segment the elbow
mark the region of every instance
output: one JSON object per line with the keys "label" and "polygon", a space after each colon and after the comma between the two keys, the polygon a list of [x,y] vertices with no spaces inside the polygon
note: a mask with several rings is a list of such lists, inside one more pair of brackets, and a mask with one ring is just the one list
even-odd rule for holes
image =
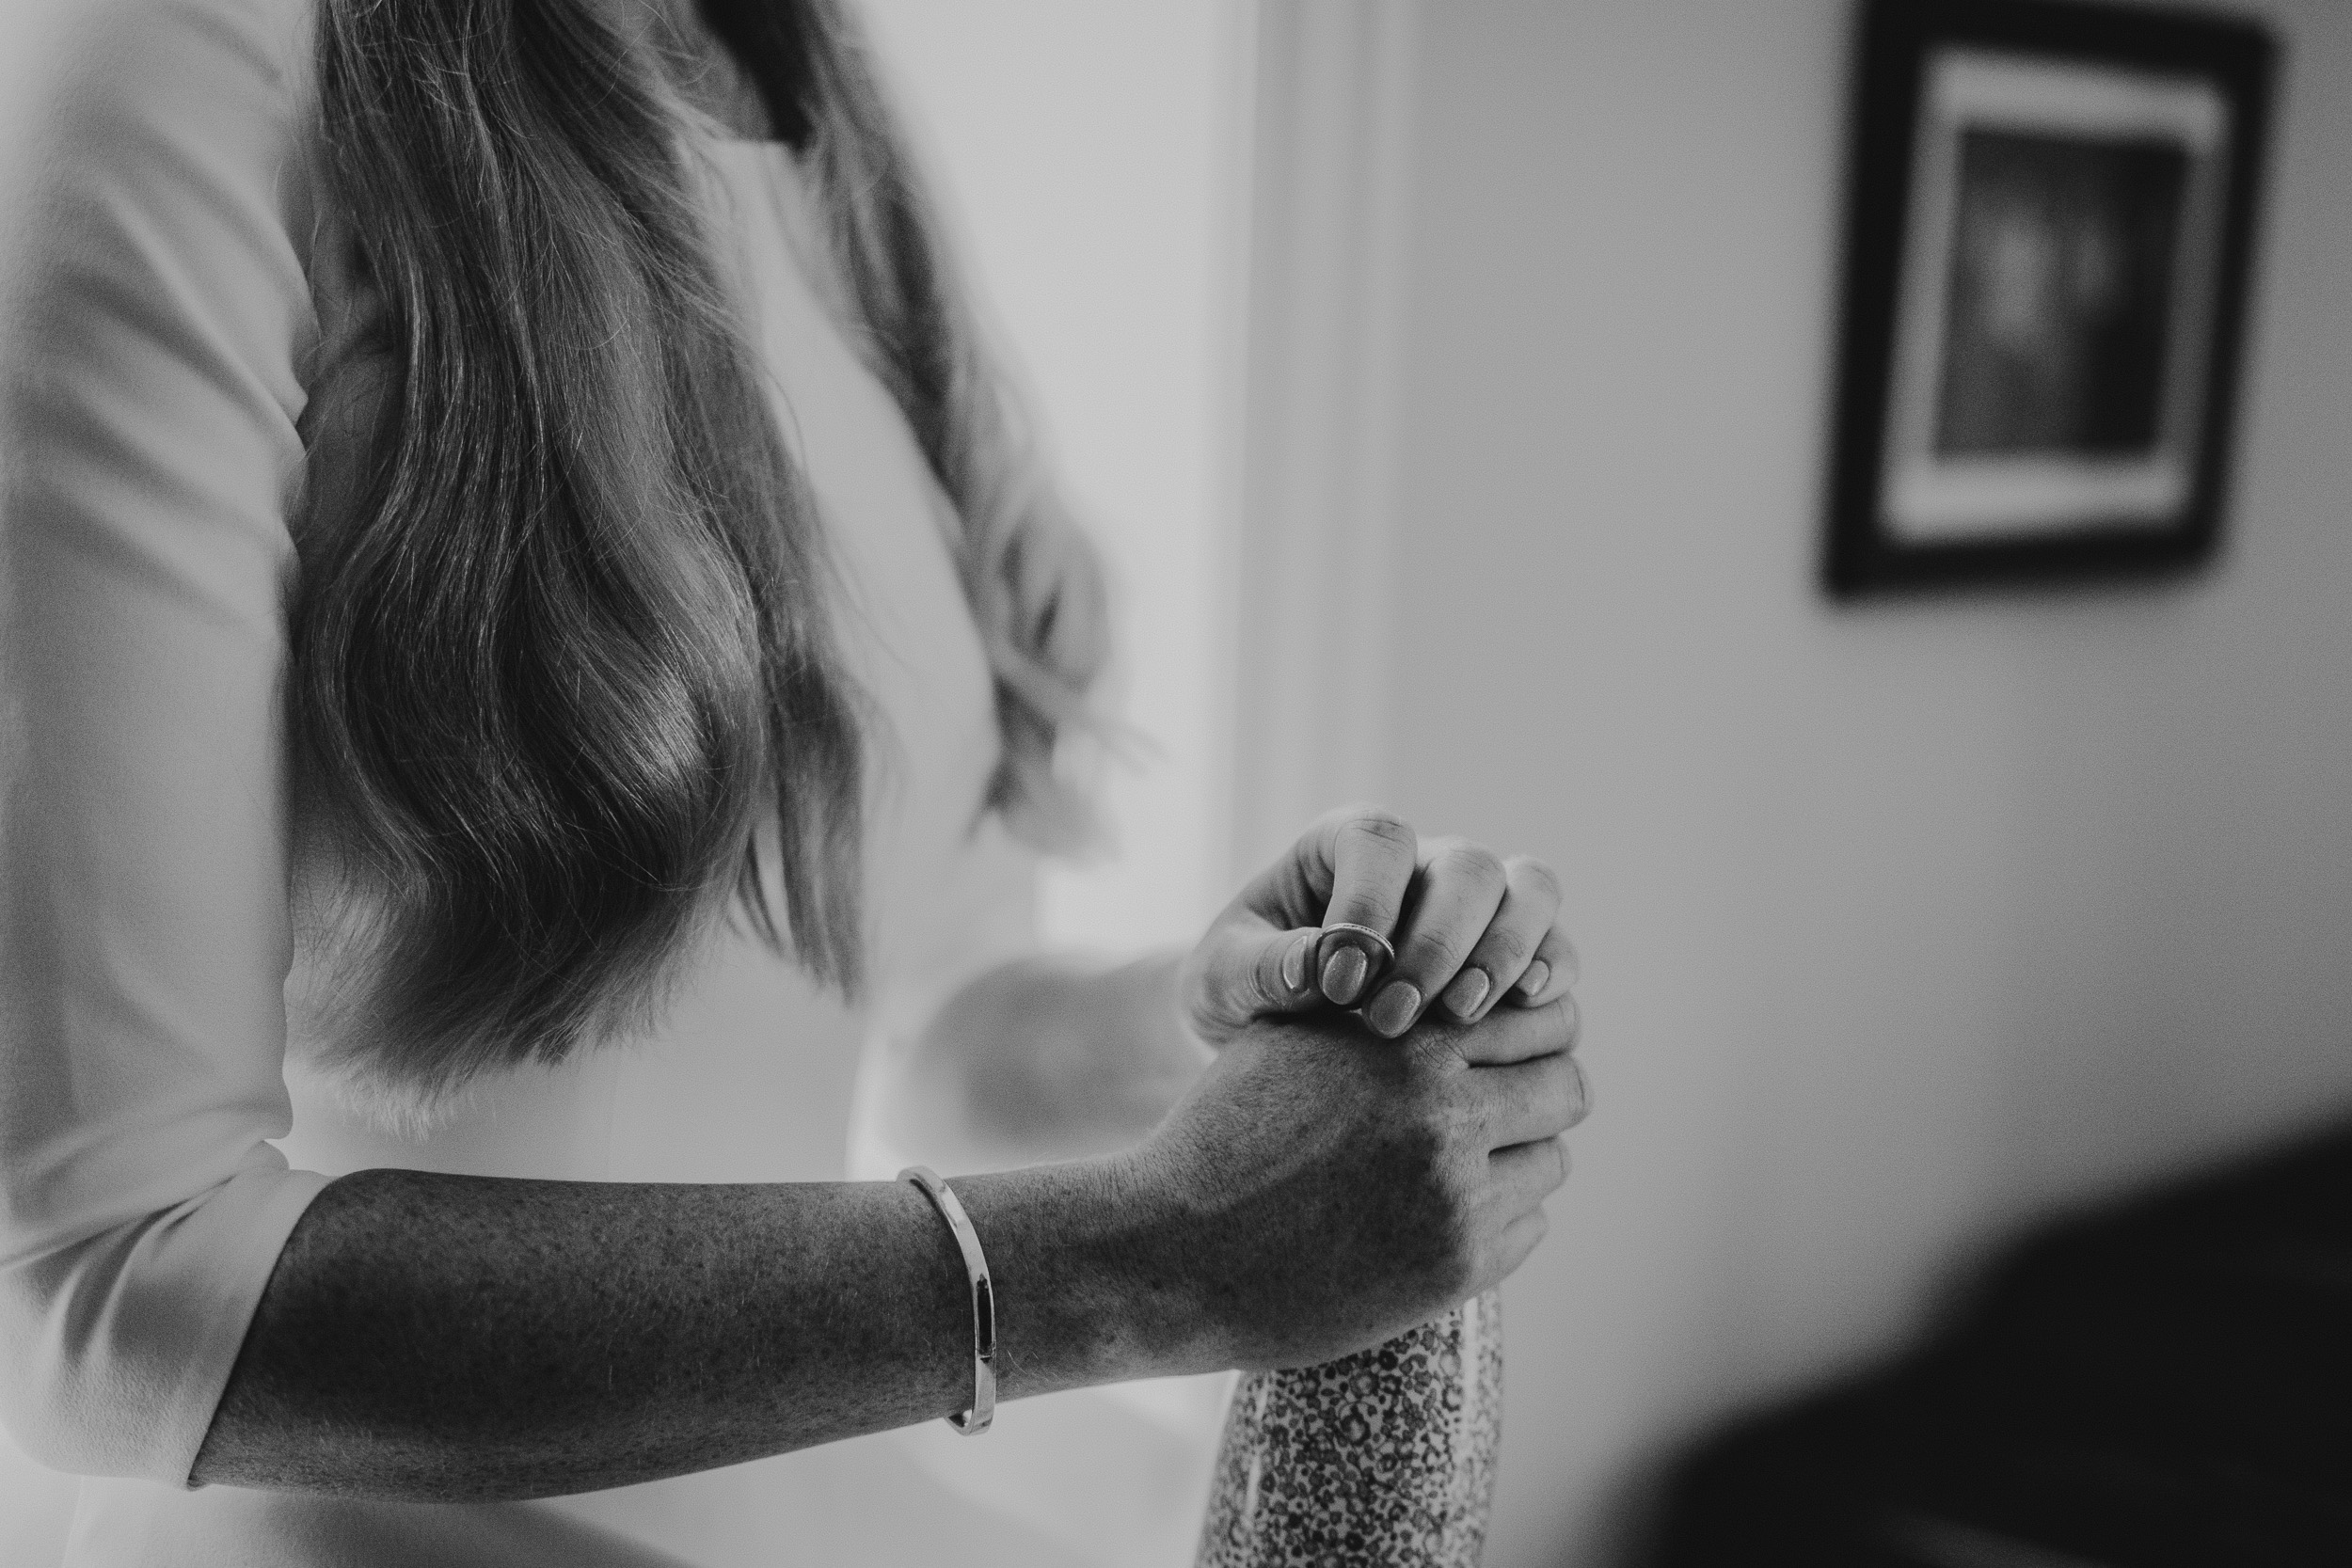
{"label": "elbow", "polygon": [[0,1420],[30,1457],[52,1468],[86,1475],[147,1479],[173,1485],[186,1483],[263,1290],[287,1236],[326,1180],[313,1173],[289,1171],[271,1149],[230,1176],[167,1205],[92,1230],[86,1227],[45,1244],[40,1233],[0,1231]]}
{"label": "elbow", "polygon": [[0,1326],[5,1326],[5,1361],[0,1363],[0,1422],[27,1456],[53,1469],[89,1476],[136,1473],[124,1463],[137,1419],[136,1400],[113,1373],[122,1360],[106,1341],[117,1325],[118,1307],[98,1264],[108,1237],[101,1236],[13,1264],[0,1274]]}
{"label": "elbow", "polygon": [[0,1381],[0,1424],[26,1456],[49,1469],[90,1476],[109,1473],[115,1468],[105,1462],[111,1444],[103,1413],[74,1386],[75,1380],[53,1369],[35,1366],[31,1357],[12,1353]]}
{"label": "elbow", "polygon": [[185,1481],[219,1389],[199,1348],[213,1337],[201,1322],[202,1306],[170,1291],[146,1289],[137,1263],[162,1219],[151,1216],[0,1269],[0,1422],[28,1457],[53,1469],[82,1475],[142,1478],[177,1485]]}

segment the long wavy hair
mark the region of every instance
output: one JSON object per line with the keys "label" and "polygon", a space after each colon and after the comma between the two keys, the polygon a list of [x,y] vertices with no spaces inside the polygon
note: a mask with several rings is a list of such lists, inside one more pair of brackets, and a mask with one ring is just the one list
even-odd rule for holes
{"label": "long wavy hair", "polygon": [[[567,1054],[650,1024],[682,969],[730,911],[822,981],[852,996],[861,983],[862,709],[834,647],[829,557],[809,494],[771,413],[705,218],[681,114],[653,51],[582,0],[319,0],[317,110],[326,193],[373,309],[360,357],[375,367],[363,393],[313,441],[290,610],[290,726],[305,898],[304,934],[330,975],[312,1019],[330,1066],[415,1113],[486,1070]],[[896,400],[960,522],[956,562],[994,673],[1003,757],[988,804],[1049,847],[1084,834],[1084,804],[1054,767],[1104,654],[1099,569],[1037,472],[842,0],[703,0],[704,19],[755,81],[777,134],[800,147],[855,318],[850,333]]]}

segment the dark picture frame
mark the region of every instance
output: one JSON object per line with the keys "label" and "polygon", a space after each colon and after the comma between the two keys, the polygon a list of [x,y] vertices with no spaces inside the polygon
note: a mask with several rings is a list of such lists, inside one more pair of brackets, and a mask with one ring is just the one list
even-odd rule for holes
{"label": "dark picture frame", "polygon": [[2263,27],[2237,17],[2046,0],[1867,0],[1857,50],[1842,328],[1825,562],[1827,587],[1837,596],[1974,584],[2146,576],[2189,569],[2212,555],[2221,525],[2254,230],[2266,150],[2276,45]]}

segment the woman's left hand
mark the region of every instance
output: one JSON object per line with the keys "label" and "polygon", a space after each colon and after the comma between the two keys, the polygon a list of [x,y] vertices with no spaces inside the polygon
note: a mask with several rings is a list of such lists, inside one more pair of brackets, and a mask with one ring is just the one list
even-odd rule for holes
{"label": "woman's left hand", "polygon": [[[1378,808],[1357,806],[1331,812],[1312,824],[1287,854],[1254,879],[1216,920],[1179,971],[1179,991],[1192,1030],[1211,1045],[1221,1045],[1254,1018],[1326,1006],[1359,1006],[1372,1030],[1391,1039],[1405,1033],[1435,1006],[1454,1022],[1475,1022],[1497,1006],[1537,1006],[1565,996],[1576,977],[1576,954],[1559,920],[1562,895],[1558,878],[1546,863],[1524,856],[1506,859],[1458,837],[1422,841],[1403,820]],[[1381,949],[1341,925],[1375,930],[1393,946],[1393,965]]]}

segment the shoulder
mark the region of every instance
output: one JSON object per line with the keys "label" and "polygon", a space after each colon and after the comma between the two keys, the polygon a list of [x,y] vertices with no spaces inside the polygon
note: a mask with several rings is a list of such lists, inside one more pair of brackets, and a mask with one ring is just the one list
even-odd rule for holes
{"label": "shoulder", "polygon": [[19,286],[40,281],[44,262],[90,259],[68,254],[93,245],[145,251],[159,244],[205,246],[284,225],[301,163],[299,128],[308,103],[312,0],[38,0],[9,24],[19,50],[11,131],[0,168],[0,281]]}
{"label": "shoulder", "polygon": [[275,602],[274,564],[285,551],[283,514],[302,460],[298,428],[317,329],[307,268],[310,204],[303,136],[309,0],[40,0],[72,11],[36,27],[26,91],[8,109],[24,117],[0,176],[0,544],[12,604],[20,604],[40,563],[62,549],[86,562],[150,562],[174,549],[173,579],[208,582],[262,564],[223,590],[257,626]]}
{"label": "shoulder", "polygon": [[307,87],[314,0],[37,0],[9,24],[22,84],[19,113],[34,122],[21,127],[37,174],[69,154],[126,165],[165,150],[153,141],[159,135],[183,150],[236,139],[261,123],[290,124]]}
{"label": "shoulder", "polygon": [[13,386],[104,369],[151,372],[160,360],[193,367],[209,382],[233,359],[249,371],[230,392],[294,410],[301,398],[290,376],[273,373],[310,328],[305,256],[312,198],[304,143],[313,0],[39,0],[11,24],[20,87],[8,108],[16,122],[0,151],[0,346]]}
{"label": "shoulder", "polygon": [[37,0],[10,28],[40,67],[35,74],[54,109],[134,115],[196,111],[221,87],[291,89],[300,78],[319,0]]}

